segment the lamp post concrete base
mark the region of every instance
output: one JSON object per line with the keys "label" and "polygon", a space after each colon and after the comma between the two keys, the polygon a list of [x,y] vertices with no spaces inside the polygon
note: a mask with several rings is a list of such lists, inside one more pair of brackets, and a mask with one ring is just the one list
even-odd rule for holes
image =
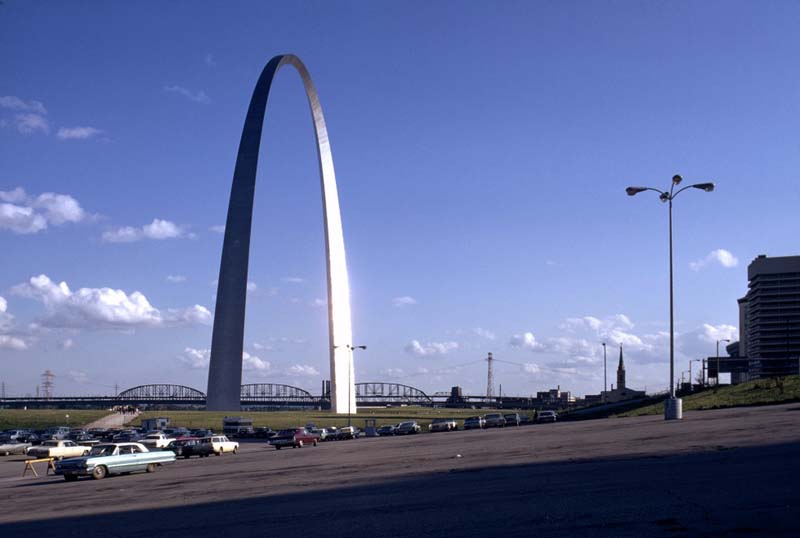
{"label": "lamp post concrete base", "polygon": [[678,420],[682,419],[682,400],[683,399],[679,398],[672,397],[665,400],[665,414],[664,416],[665,420]]}

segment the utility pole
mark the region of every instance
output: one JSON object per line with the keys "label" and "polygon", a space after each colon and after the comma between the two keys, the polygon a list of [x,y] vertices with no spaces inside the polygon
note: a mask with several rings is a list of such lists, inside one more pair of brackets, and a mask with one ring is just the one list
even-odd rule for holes
{"label": "utility pole", "polygon": [[487,402],[492,399],[494,395],[493,386],[493,356],[490,351],[487,358],[488,368],[487,383],[487,387],[486,396]]}
{"label": "utility pole", "polygon": [[606,399],[607,385],[607,366],[606,347],[606,343],[604,342],[602,343],[604,354],[604,386],[602,398],[601,399],[604,403]]}

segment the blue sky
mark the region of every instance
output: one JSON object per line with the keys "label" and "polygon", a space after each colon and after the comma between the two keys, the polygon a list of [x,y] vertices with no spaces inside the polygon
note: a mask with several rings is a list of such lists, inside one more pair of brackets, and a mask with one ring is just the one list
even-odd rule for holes
{"label": "blue sky", "polygon": [[[800,6],[791,2],[405,2],[203,3],[40,3],[6,0],[0,7],[0,284],[0,374],[9,394],[33,393],[45,368],[56,372],[56,393],[101,393],[148,382],[174,382],[205,389],[216,281],[228,195],[240,132],[252,88],[263,65],[274,55],[292,51],[306,63],[319,91],[333,147],[351,282],[355,343],[369,346],[355,357],[358,381],[396,380],[436,393],[458,383],[470,394],[486,390],[485,353],[498,357],[495,377],[505,393],[530,394],[559,385],[578,394],[595,393],[602,387],[602,341],[625,344],[629,386],[654,391],[666,388],[668,371],[667,212],[654,196],[626,197],[630,183],[666,187],[675,172],[690,182],[714,180],[715,193],[686,192],[675,202],[677,370],[687,369],[689,359],[713,354],[715,338],[737,337],[737,299],[746,292],[746,266],[757,254],[797,255],[800,79],[794,67],[799,51]],[[312,127],[299,76],[282,70],[270,97],[261,153],[253,230],[244,381],[289,383],[316,392],[328,373],[327,334],[321,200]]]}

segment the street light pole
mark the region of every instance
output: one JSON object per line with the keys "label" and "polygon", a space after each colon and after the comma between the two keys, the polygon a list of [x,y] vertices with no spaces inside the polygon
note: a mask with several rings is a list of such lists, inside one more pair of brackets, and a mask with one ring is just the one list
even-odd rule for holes
{"label": "street light pole", "polygon": [[672,183],[668,192],[650,187],[633,186],[625,188],[629,197],[648,190],[658,192],[660,201],[669,203],[669,293],[670,315],[670,364],[669,397],[665,406],[665,420],[682,419],[682,401],[675,396],[674,378],[674,300],[673,277],[673,227],[672,210],[674,198],[686,189],[695,188],[709,193],[715,189],[714,183],[700,183],[687,186],[675,191],[675,187],[681,183],[682,179],[681,175],[673,175]]}
{"label": "street light pole", "polygon": [[730,343],[731,339],[717,339],[716,342],[716,361],[717,369],[716,386],[720,386],[720,365],[719,346],[719,342],[724,341]]}

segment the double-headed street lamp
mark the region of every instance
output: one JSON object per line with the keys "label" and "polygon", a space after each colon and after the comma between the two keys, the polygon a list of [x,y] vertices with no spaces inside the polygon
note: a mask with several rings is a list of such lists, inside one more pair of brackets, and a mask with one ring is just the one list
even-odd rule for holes
{"label": "double-headed street lamp", "polygon": [[679,174],[672,177],[672,182],[668,192],[650,187],[632,186],[626,188],[626,193],[630,196],[649,190],[659,193],[659,199],[663,202],[669,202],[669,287],[670,309],[670,366],[669,397],[665,406],[665,420],[682,419],[682,401],[675,397],[674,378],[674,311],[673,288],[673,243],[672,208],[674,198],[687,189],[693,188],[709,192],[713,191],[715,187],[714,182],[700,183],[686,186],[675,191],[676,186],[680,185],[682,178]]}
{"label": "double-headed street lamp", "polygon": [[[354,364],[351,364],[348,368],[348,427],[352,426],[351,425],[352,403],[352,395],[353,391],[351,390],[352,380],[352,372],[354,368]],[[352,344],[345,344],[347,345],[335,346],[334,345],[334,349],[343,347],[349,349],[351,352],[357,349],[366,350],[368,346],[364,345],[353,346]]]}

